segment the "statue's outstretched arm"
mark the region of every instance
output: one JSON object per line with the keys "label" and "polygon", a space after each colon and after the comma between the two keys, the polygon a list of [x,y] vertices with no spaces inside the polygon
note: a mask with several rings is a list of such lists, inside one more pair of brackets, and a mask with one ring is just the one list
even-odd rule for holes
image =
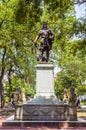
{"label": "statue's outstretched arm", "polygon": [[38,39],[39,39],[40,35],[40,32],[39,32],[34,41],[34,44],[36,44]]}
{"label": "statue's outstretched arm", "polygon": [[37,35],[34,41],[34,43],[36,43],[39,37],[38,35]]}

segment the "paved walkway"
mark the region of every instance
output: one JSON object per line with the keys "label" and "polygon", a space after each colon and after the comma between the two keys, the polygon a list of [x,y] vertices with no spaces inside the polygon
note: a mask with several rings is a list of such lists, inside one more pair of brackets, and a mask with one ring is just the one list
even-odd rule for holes
{"label": "paved walkway", "polygon": [[86,130],[86,127],[74,127],[64,128],[50,127],[40,126],[42,127],[36,126],[38,127],[18,127],[14,126],[16,127],[0,127],[0,130]]}
{"label": "paved walkway", "polygon": [[84,109],[82,108],[86,109],[86,105],[82,105],[81,108]]}

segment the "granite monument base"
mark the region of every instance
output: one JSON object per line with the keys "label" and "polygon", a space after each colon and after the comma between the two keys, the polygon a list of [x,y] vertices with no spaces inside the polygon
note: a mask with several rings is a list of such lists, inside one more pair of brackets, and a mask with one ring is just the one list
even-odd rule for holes
{"label": "granite monument base", "polygon": [[77,120],[76,107],[77,106],[66,104],[63,103],[63,102],[56,98],[55,94],[54,93],[54,79],[53,72],[54,66],[52,64],[48,64],[42,63],[44,64],[38,64],[36,67],[36,94],[33,99],[25,104],[17,104],[15,107],[15,120],[36,121],[70,121],[74,120],[73,121]]}
{"label": "granite monument base", "polygon": [[76,106],[66,104],[62,105],[54,104],[32,104],[28,103],[30,104],[20,104],[16,105],[15,112],[15,120],[31,121],[76,121],[77,119],[77,115]]}

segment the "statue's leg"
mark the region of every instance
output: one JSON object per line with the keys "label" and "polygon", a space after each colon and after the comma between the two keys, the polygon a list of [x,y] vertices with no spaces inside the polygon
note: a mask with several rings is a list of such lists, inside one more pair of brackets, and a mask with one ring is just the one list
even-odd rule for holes
{"label": "statue's leg", "polygon": [[39,61],[43,61],[43,50],[41,50],[40,53],[39,57]]}
{"label": "statue's leg", "polygon": [[41,53],[42,57],[42,61],[43,59],[43,49]]}
{"label": "statue's leg", "polygon": [[49,59],[49,50],[46,50],[46,60],[48,63]]}

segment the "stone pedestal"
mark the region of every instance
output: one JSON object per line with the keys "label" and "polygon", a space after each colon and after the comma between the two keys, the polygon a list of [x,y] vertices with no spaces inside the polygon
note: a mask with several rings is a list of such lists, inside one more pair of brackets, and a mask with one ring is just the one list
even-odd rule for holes
{"label": "stone pedestal", "polygon": [[17,104],[15,108],[15,120],[19,120],[32,121],[73,121],[77,120],[77,116],[76,107],[75,105],[64,104],[63,102],[56,98],[55,94],[54,93],[54,83],[53,68],[54,68],[52,64],[38,64],[36,67],[36,94],[33,99],[25,104]]}
{"label": "stone pedestal", "polygon": [[72,106],[66,104],[62,105],[52,104],[32,104],[28,103],[30,104],[20,104],[20,105],[18,104],[15,109],[15,120],[31,121],[75,121],[77,120],[76,107],[72,105]]}
{"label": "stone pedestal", "polygon": [[36,67],[36,93],[35,98],[44,97],[44,98],[48,98],[55,97],[54,90],[54,79],[53,72],[54,66],[51,64],[38,64]]}

